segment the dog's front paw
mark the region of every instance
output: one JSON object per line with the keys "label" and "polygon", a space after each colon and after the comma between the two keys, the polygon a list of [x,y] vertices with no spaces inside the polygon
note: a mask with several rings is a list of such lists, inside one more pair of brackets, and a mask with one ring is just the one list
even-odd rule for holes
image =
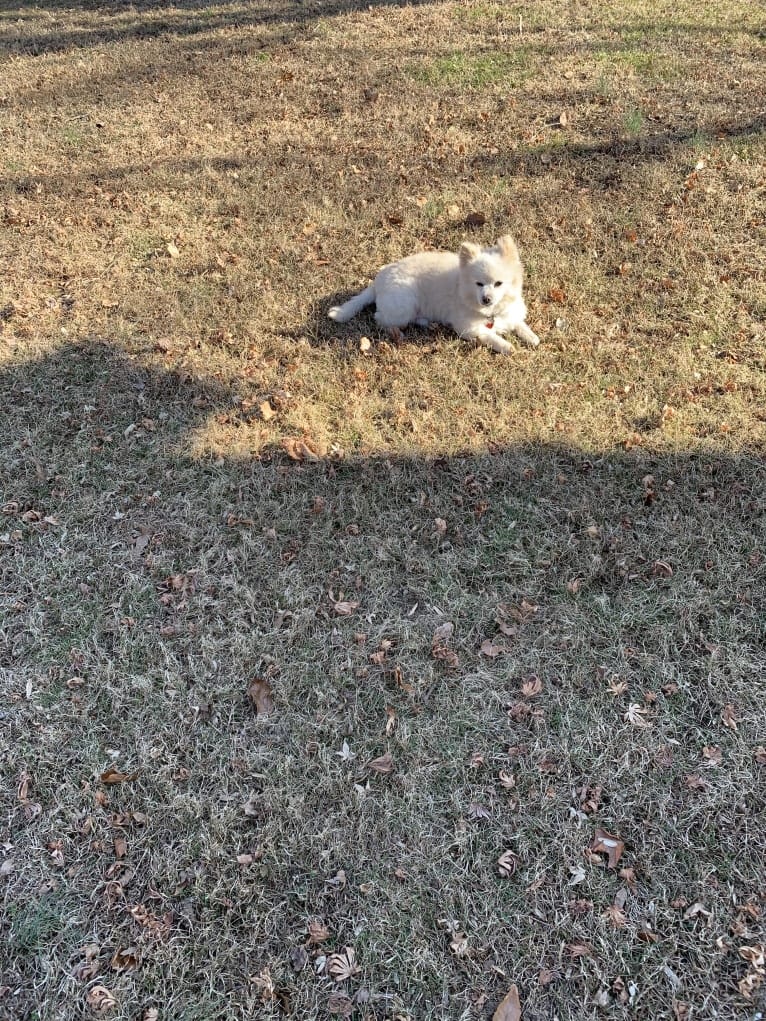
{"label": "dog's front paw", "polygon": [[336,320],[337,316],[340,311],[340,307],[336,306],[330,308],[327,313],[329,318]]}
{"label": "dog's front paw", "polygon": [[530,327],[525,322],[516,327],[514,331],[520,340],[529,346],[536,347],[540,344],[540,339]]}

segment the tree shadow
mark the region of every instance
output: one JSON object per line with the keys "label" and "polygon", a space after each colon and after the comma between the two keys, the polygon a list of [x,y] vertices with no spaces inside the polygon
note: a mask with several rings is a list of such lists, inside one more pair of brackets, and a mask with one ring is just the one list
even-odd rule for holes
{"label": "tree shadow", "polygon": [[[20,863],[6,882],[8,961],[17,1009],[39,1007],[41,952],[59,984],[88,931],[109,948],[122,938],[125,913],[104,909],[102,876],[119,875],[134,902],[151,897],[171,911],[173,968],[187,995],[206,1002],[209,971],[222,991],[240,987],[253,969],[238,949],[248,937],[264,960],[281,961],[309,911],[340,927],[370,913],[354,886],[374,866],[393,873],[403,852],[418,883],[418,912],[426,924],[406,934],[408,953],[431,941],[445,902],[486,925],[492,953],[507,969],[541,959],[539,919],[512,923],[528,944],[507,961],[507,897],[494,904],[495,859],[518,838],[522,869],[540,860],[563,875],[588,838],[567,819],[568,806],[596,786],[603,802],[593,819],[622,834],[641,881],[631,898],[652,902],[652,924],[675,937],[662,946],[661,963],[679,972],[699,939],[666,902],[676,894],[705,897],[706,911],[726,911],[751,896],[762,871],[763,787],[750,748],[762,742],[762,674],[766,583],[766,465],[756,450],[664,454],[588,451],[556,445],[511,445],[453,458],[435,451],[361,459],[195,456],[189,439],[223,415],[245,417],[235,384],[140,364],[104,343],[82,343],[1,369],[4,427],[0,434],[0,669],[3,766],[15,789],[19,763],[33,776],[36,816],[21,797],[5,828]],[[355,816],[356,789],[345,778],[328,794],[326,777],[346,736],[364,762],[379,756],[386,713],[403,729],[391,739],[401,777]],[[125,825],[124,812],[141,809],[140,831],[129,830],[132,868],[115,869],[111,843],[74,827],[102,825],[92,792],[111,748],[146,767],[135,781],[109,791],[112,826]],[[255,824],[236,806],[258,806],[263,788],[282,805],[296,783],[303,793],[291,825],[267,804],[257,822],[257,836],[291,861],[286,873],[274,851],[253,895],[229,869],[231,846],[250,846]],[[524,811],[513,815],[505,801],[454,863],[450,854],[468,802],[495,796],[496,749],[500,769],[515,770]],[[19,950],[19,926],[38,901],[78,920],[40,946]],[[29,850],[61,831],[77,850],[77,865],[40,894],[46,861]],[[166,964],[147,960],[121,993],[133,1013],[167,989]],[[374,839],[379,824],[388,835],[421,789],[429,847]],[[246,706],[244,678],[270,677],[279,710],[263,722]],[[732,762],[747,789],[746,803],[713,786]],[[656,965],[652,943],[631,943],[631,967],[642,973]],[[234,805],[216,817],[216,848],[208,857],[204,805]],[[703,745],[710,756],[725,745],[726,769],[695,773]],[[237,890],[236,912],[206,911],[212,893]],[[578,919],[566,916],[546,953],[581,934]],[[402,968],[422,1013],[434,990]],[[316,995],[304,978],[284,966],[294,997]],[[391,900],[384,910],[405,927],[412,908]],[[342,867],[353,880],[340,895],[326,880]],[[370,980],[387,989],[386,967],[369,960]],[[277,920],[267,936],[254,926],[267,909]],[[345,837],[328,859],[327,826]],[[446,646],[433,637],[445,620],[455,627]],[[556,989],[534,993],[538,1018]],[[523,680],[544,686],[528,699],[518,695]],[[229,954],[208,940],[211,931],[225,932]],[[82,998],[82,985],[69,979],[63,996]],[[296,867],[301,873],[300,897],[288,891]],[[721,975],[703,968],[702,992]]]}
{"label": "tree shadow", "polygon": [[193,37],[229,28],[242,29],[285,25],[285,33],[294,24],[306,25],[315,20],[378,7],[391,8],[429,4],[435,0],[292,0],[276,0],[269,2],[232,3],[219,0],[184,0],[171,4],[155,3],[148,0],[139,3],[94,1],[71,4],[54,1],[35,5],[36,15],[46,13],[53,15],[58,11],[69,14],[75,11],[100,19],[78,28],[63,30],[53,27],[47,32],[35,31],[35,23],[26,8],[8,7],[6,17],[13,31],[3,44],[7,52],[40,55],[97,45],[169,37]]}

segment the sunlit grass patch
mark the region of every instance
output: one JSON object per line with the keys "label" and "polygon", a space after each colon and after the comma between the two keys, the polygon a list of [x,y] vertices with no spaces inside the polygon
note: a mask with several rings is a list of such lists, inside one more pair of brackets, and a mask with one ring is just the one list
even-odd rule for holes
{"label": "sunlit grass patch", "polygon": [[508,50],[477,54],[456,51],[441,57],[433,58],[410,70],[414,77],[432,86],[466,87],[471,90],[501,84],[511,87],[517,87],[525,82],[532,74],[534,61],[539,51],[530,47],[522,46]]}

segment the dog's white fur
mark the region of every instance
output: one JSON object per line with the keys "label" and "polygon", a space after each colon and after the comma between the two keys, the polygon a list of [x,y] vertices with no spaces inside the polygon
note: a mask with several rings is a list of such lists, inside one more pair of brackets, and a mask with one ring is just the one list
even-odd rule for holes
{"label": "dog's white fur", "polygon": [[368,304],[376,303],[375,319],[380,326],[395,332],[411,323],[423,326],[438,322],[448,325],[461,337],[476,340],[503,354],[508,354],[513,348],[503,335],[512,332],[528,345],[537,346],[540,340],[526,323],[527,308],[522,296],[523,270],[516,244],[510,235],[499,237],[494,246],[483,248],[465,241],[457,252],[427,252],[411,255],[382,268],[371,285],[339,307],[330,308],[328,315],[337,322],[347,322]]}

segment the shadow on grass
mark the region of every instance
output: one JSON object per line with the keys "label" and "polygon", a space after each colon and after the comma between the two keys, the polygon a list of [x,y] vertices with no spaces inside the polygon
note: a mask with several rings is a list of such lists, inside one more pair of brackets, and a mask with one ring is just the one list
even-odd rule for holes
{"label": "shadow on grass", "polygon": [[296,0],[275,0],[268,2],[222,2],[218,0],[179,0],[173,4],[157,3],[147,0],[137,3],[88,1],[75,4],[52,2],[35,5],[35,20],[45,13],[54,17],[58,11],[69,16],[77,10],[90,19],[87,25],[61,30],[52,27],[48,33],[37,30],[28,6],[6,7],[3,14],[16,33],[5,42],[5,48],[11,52],[40,55],[91,46],[168,37],[190,37],[226,29],[246,29],[259,26],[284,25],[287,32],[294,23],[305,25],[315,20],[378,7],[393,8],[435,3],[435,0]]}
{"label": "shadow on grass", "polygon": [[[484,935],[486,961],[524,980],[530,1017],[561,1016],[592,992],[592,977],[575,974],[544,988],[535,975],[567,943],[591,937],[606,971],[640,980],[663,967],[687,975],[684,996],[736,1003],[729,959],[710,965],[708,946],[668,901],[701,898],[719,926],[761,886],[764,792],[751,751],[762,735],[762,677],[766,581],[766,467],[758,451],[663,455],[513,445],[461,458],[429,454],[301,464],[274,455],[251,461],[191,457],[187,438],[216,414],[243,415],[230,385],[139,365],[105,345],[93,342],[0,371],[2,394],[0,560],[1,762],[9,793],[5,836],[17,865],[4,879],[4,981],[13,987],[16,1016],[30,1016],[51,998],[79,1004],[87,989],[71,968],[85,942],[109,948],[101,964],[131,1017],[168,998],[175,1017],[192,1001],[219,1004],[207,1017],[256,1016],[228,1006],[261,968],[270,968],[298,1016],[315,1016],[329,993],[309,968],[294,970],[285,954],[305,933],[306,915],[324,917],[342,945],[371,930],[379,943],[363,944],[366,983],[427,1019],[445,990],[455,1001],[437,1017],[462,1017],[473,982],[446,949],[439,918],[468,918]],[[647,911],[660,945],[602,927],[596,938],[566,907],[572,870],[595,822],[623,835],[638,878],[626,902],[626,926]],[[134,781],[108,790],[111,806],[102,812],[92,794],[110,751],[144,767]],[[617,876],[591,864],[578,903],[593,914],[611,904]],[[265,722],[254,720],[243,691],[255,672],[270,676],[279,709]],[[386,713],[400,727],[390,739],[398,771],[369,785],[363,764],[380,755]],[[122,902],[152,904],[173,937],[145,936]],[[125,980],[107,967],[114,948],[139,940],[142,965]],[[454,623],[455,671],[432,655],[432,634],[445,620]],[[497,768],[515,768],[522,807],[515,815],[493,780]],[[495,861],[507,846],[518,849],[521,883],[498,882]],[[542,678],[538,716],[517,696],[521,678]],[[572,798],[593,789],[598,813],[571,823]],[[688,790],[702,747],[725,760]],[[465,820],[466,804],[483,800],[495,807],[485,826]],[[68,856],[66,873],[36,849],[59,838]],[[671,992],[647,980],[653,1016],[665,1011]],[[127,826],[129,857],[115,865],[112,836]],[[258,843],[257,877],[233,857]],[[387,892],[382,904],[356,885],[370,876]],[[477,977],[497,1000],[503,991],[490,968]],[[334,754],[346,738],[359,758],[355,767]],[[22,766],[37,812],[15,789]],[[546,887],[529,893],[540,862],[545,862]],[[477,747],[487,752],[475,769],[465,764]],[[503,646],[502,654],[479,651],[486,639]],[[497,631],[499,606],[516,613]],[[389,947],[402,957],[393,981]],[[738,731],[720,723],[728,707]]]}

